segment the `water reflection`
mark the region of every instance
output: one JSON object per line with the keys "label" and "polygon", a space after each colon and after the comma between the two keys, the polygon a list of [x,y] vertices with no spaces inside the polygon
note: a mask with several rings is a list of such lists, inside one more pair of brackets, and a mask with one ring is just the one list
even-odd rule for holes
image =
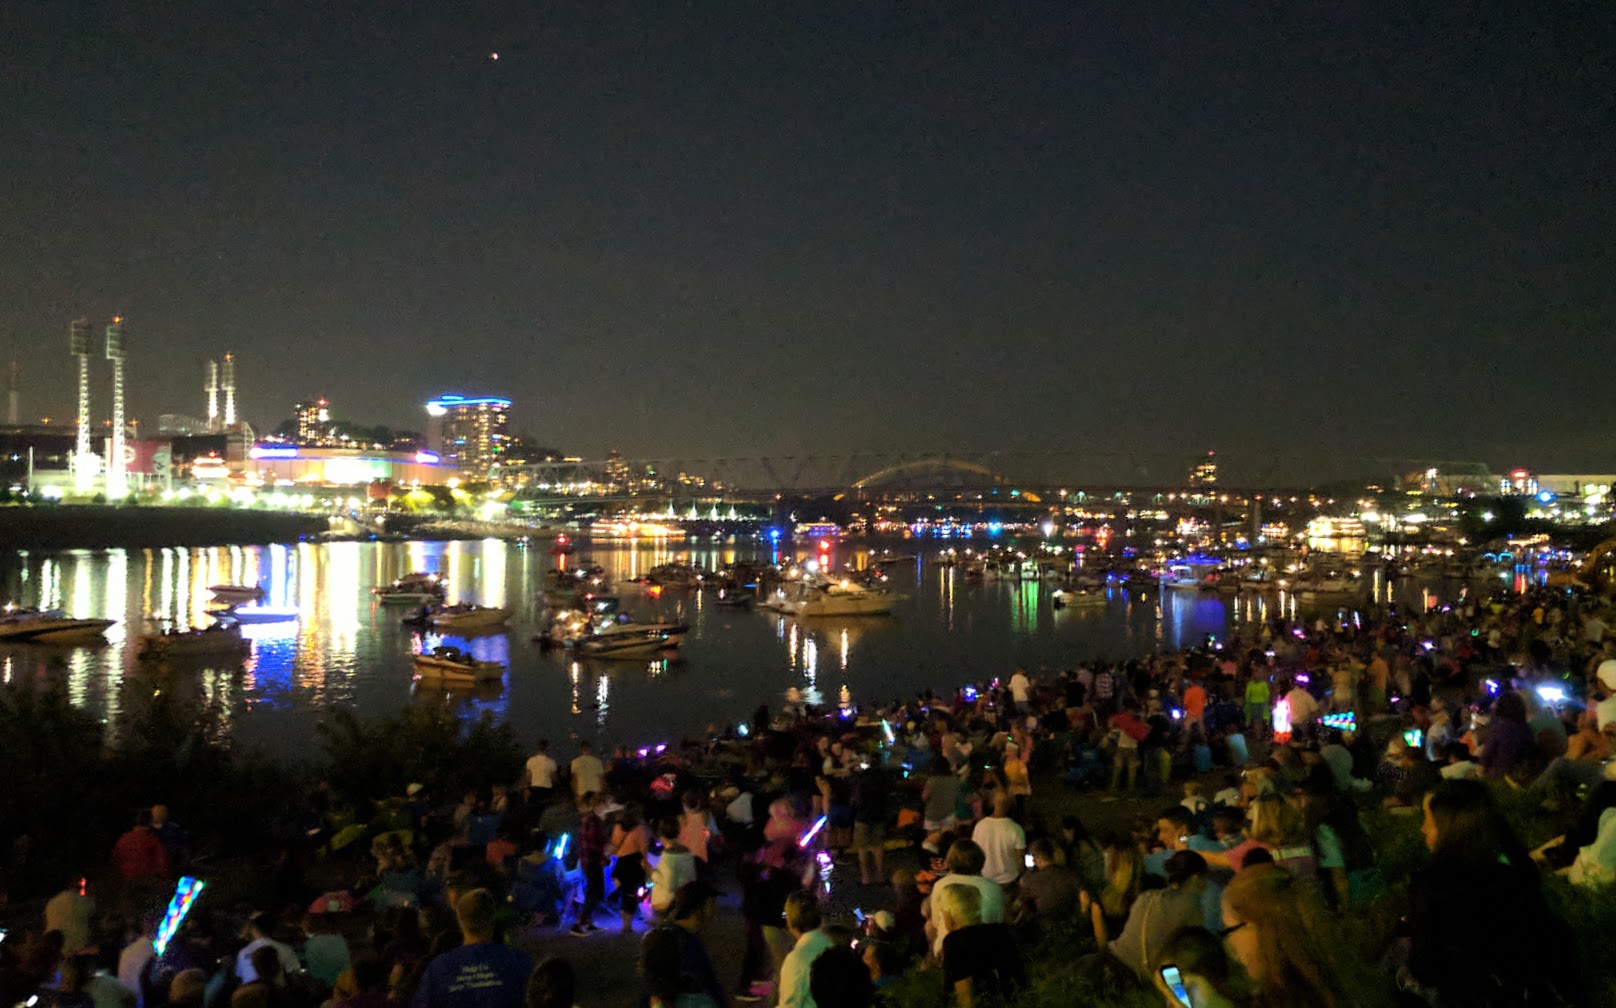
{"label": "water reflection", "polygon": [[[641,586],[636,580],[658,564],[677,560],[710,570],[752,556],[745,546],[654,541],[582,545],[572,564],[601,563],[627,614],[691,624],[683,654],[626,661],[580,661],[567,652],[542,652],[528,640],[546,624],[537,590],[554,561],[545,548],[521,550],[493,540],[449,543],[360,544],[17,553],[0,560],[0,580],[9,601],[118,620],[101,648],[0,647],[0,678],[62,685],[75,701],[103,718],[118,717],[124,683],[191,695],[218,706],[220,719],[243,738],[287,753],[303,747],[322,712],[341,706],[364,716],[392,715],[405,703],[443,703],[464,718],[487,713],[514,721],[525,738],[539,735],[650,738],[747,717],[760,701],[777,708],[784,691],[795,686],[814,704],[846,685],[854,698],[900,695],[928,687],[942,688],[1017,664],[1060,667],[1086,657],[1120,658],[1196,643],[1235,624],[1302,616],[1361,622],[1357,601],[1309,604],[1292,593],[1211,593],[1111,587],[1105,605],[1054,610],[1050,585],[1039,581],[967,582],[956,568],[923,561],[890,565],[891,588],[908,596],[891,616],[805,619],[719,606],[699,591]],[[239,662],[204,660],[150,667],[134,661],[140,635],[150,622],[202,627],[212,622],[210,584],[256,584],[265,590],[264,604],[296,609],[297,620],[244,626],[251,652]],[[400,626],[401,611],[377,604],[370,591],[414,570],[442,573],[450,600],[510,607],[516,614],[503,633],[443,637]],[[411,653],[445,643],[506,666],[504,678],[471,691],[414,688]],[[1366,579],[1363,603],[1401,603],[1421,612],[1465,595],[1455,583],[1391,582],[1378,572]],[[844,543],[778,547],[782,562],[813,560],[831,570],[866,569],[874,562],[869,550]],[[1528,586],[1532,572],[1514,571],[1478,579],[1476,591]]]}

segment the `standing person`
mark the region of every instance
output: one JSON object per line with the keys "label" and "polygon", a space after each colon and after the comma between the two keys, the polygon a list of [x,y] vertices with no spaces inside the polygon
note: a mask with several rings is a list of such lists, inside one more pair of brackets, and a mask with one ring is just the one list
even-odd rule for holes
{"label": "standing person", "polygon": [[947,759],[939,755],[933,758],[922,790],[923,810],[923,827],[929,833],[953,828],[958,822],[956,808],[962,782],[953,772]]}
{"label": "standing person", "polygon": [[526,761],[525,771],[528,803],[534,808],[543,810],[553,798],[555,781],[558,765],[548,752],[550,743],[549,738],[543,738],[538,742],[537,752]]}
{"label": "standing person", "polygon": [[608,858],[608,836],[605,824],[601,816],[602,796],[595,792],[587,792],[580,797],[581,818],[578,841],[579,865],[585,880],[584,899],[578,918],[569,933],[578,936],[585,936],[600,930],[594,923],[595,913],[604,897],[605,869]]}
{"label": "standing person", "polygon": [[1140,766],[1139,744],[1150,734],[1150,727],[1138,717],[1135,706],[1130,703],[1124,705],[1123,710],[1109,718],[1110,738],[1114,746],[1110,779],[1110,790],[1114,792],[1125,782],[1126,789],[1131,791],[1135,786]]}
{"label": "standing person", "polygon": [[187,865],[189,860],[189,839],[185,830],[171,818],[169,807],[165,804],[158,803],[151,808],[151,827],[164,848],[170,870],[179,871]]}
{"label": "standing person", "polygon": [[94,900],[89,894],[85,878],[68,874],[63,889],[47,902],[44,909],[44,931],[60,931],[63,937],[62,955],[67,959],[92,949],[92,923],[96,909]]}
{"label": "standing person", "polygon": [[463,939],[462,946],[437,956],[427,965],[412,1002],[413,1008],[523,1008],[525,992],[533,966],[528,956],[508,946],[494,942],[496,904],[488,890],[479,888],[463,893],[453,906]]}
{"label": "standing person", "polygon": [[1008,684],[1016,715],[1024,715],[1028,712],[1030,704],[1030,691],[1032,683],[1022,668],[1017,668],[1010,678]]}
{"label": "standing person", "polygon": [[585,796],[591,794],[603,794],[605,783],[605,769],[599,758],[593,755],[591,744],[585,739],[579,743],[580,754],[572,760],[570,765],[571,787],[575,801],[581,803]]}
{"label": "standing person", "polygon": [[620,913],[620,931],[625,934],[631,931],[643,888],[647,879],[645,864],[650,852],[651,840],[650,831],[641,821],[638,808],[631,804],[623,810],[612,830],[610,845],[614,860],[611,876],[616,882]]}
{"label": "standing person", "polygon": [[708,846],[711,835],[709,823],[709,813],[705,805],[703,793],[696,789],[686,789],[681,798],[681,810],[678,817],[680,842],[690,851],[705,872],[708,860]]}
{"label": "standing person", "polygon": [[1025,756],[1026,751],[1020,743],[1012,740],[1006,742],[1002,764],[1002,768],[1007,788],[1012,804],[1012,816],[1018,822],[1025,823],[1032,792],[1031,778]]}
{"label": "standing person", "polygon": [[867,886],[885,878],[884,866],[885,828],[888,812],[888,784],[884,770],[864,763],[855,777],[851,789],[853,825],[853,848],[859,864],[861,884]]}
{"label": "standing person", "polygon": [[1010,817],[1011,797],[1004,789],[996,789],[993,794],[991,814],[977,823],[971,838],[984,854],[983,876],[1004,888],[1013,885],[1021,875],[1026,847],[1026,839],[1024,829]]}
{"label": "standing person", "polygon": [[783,910],[790,894],[802,889],[803,867],[800,856],[789,857],[781,864],[771,866],[762,849],[744,860],[740,868],[742,887],[742,911],[746,926],[747,944],[736,989],[735,1000],[743,1002],[760,1001],[753,985],[777,979],[786,956],[791,950],[792,940],[786,929]]}
{"label": "standing person", "polygon": [[653,910],[661,917],[669,910],[679,890],[698,877],[697,862],[693,853],[680,842],[680,831],[678,821],[668,817],[660,822],[657,831],[663,845],[663,852],[657,860],[651,875],[650,902]]}
{"label": "standing person", "polygon": [[167,878],[170,868],[165,848],[153,829],[150,810],[142,808],[137,814],[133,826],[116,841],[112,851],[112,860],[121,878],[127,882],[143,878]]}
{"label": "standing person", "polygon": [[1199,682],[1191,679],[1182,696],[1184,738],[1186,746],[1194,728],[1199,727],[1205,733],[1205,713],[1208,702],[1208,696],[1206,690]]}
{"label": "standing person", "polygon": [[833,944],[821,929],[822,918],[815,894],[805,891],[796,891],[788,897],[785,904],[785,923],[794,945],[782,964],[778,985],[778,1008],[817,1008],[811,992],[811,968],[814,961]]}
{"label": "standing person", "polygon": [[1261,737],[1269,723],[1269,705],[1271,698],[1271,691],[1268,678],[1262,669],[1254,669],[1251,677],[1247,682],[1244,689],[1244,702],[1247,724],[1254,736]]}

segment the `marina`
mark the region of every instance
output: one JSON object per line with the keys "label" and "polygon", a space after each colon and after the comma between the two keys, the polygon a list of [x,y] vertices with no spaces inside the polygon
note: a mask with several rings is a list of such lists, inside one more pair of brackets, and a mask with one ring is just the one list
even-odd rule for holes
{"label": "marina", "polygon": [[[60,610],[105,632],[78,648],[0,642],[0,677],[63,684],[74,702],[111,719],[134,690],[153,688],[142,654],[176,659],[159,688],[182,690],[216,705],[239,740],[284,753],[311,743],[317,721],[338,707],[366,716],[390,716],[407,703],[447,703],[468,719],[486,712],[514,724],[523,738],[579,736],[608,743],[650,740],[676,725],[693,732],[749,717],[759,698],[779,697],[795,686],[813,703],[848,689],[857,702],[883,701],[957,683],[1016,661],[1035,673],[1088,657],[1118,659],[1214,640],[1233,623],[1303,612],[1350,619],[1357,606],[1396,600],[1420,609],[1456,599],[1463,585],[1510,587],[1542,573],[1490,567],[1461,583],[1437,570],[1393,581],[1374,563],[1341,595],[1328,583],[1296,581],[1294,591],[1226,574],[1212,587],[1163,572],[1085,569],[1074,575],[978,579],[959,546],[849,539],[773,549],[751,543],[708,545],[650,540],[581,544],[571,564],[589,572],[583,585],[609,585],[610,595],[586,621],[593,630],[560,628],[545,592],[554,590],[556,557],[498,540],[389,543],[334,542],[268,546],[9,554],[0,563],[0,585],[17,605]],[[880,596],[882,612],[795,613],[737,604],[781,589],[767,578],[770,563],[812,560],[827,584],[879,584],[847,594]],[[422,584],[421,574],[435,575],[426,594],[446,608],[420,625],[403,625],[387,594],[392,586]],[[419,656],[447,646],[479,664],[464,688],[446,688],[456,669],[417,679]],[[708,586],[647,582],[650,571],[675,563],[725,575]],[[239,618],[223,631],[163,633],[214,625],[222,585],[236,586]]]}

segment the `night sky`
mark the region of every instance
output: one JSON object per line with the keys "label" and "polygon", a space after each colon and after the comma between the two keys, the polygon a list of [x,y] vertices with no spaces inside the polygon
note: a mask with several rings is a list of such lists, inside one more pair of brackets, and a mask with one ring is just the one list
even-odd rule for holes
{"label": "night sky", "polygon": [[128,316],[132,413],[154,429],[158,412],[201,413],[203,359],[235,350],[244,416],[265,431],[307,393],[327,394],[341,417],[420,429],[423,399],[442,391],[509,395],[514,429],[578,453],[708,455],[913,449],[1093,452],[1085,474],[1110,479],[1217,449],[1231,469],[1273,477],[1353,475],[1386,458],[1474,459],[1547,471],[1616,471],[1612,368],[1616,271],[1616,5],[1399,3],[835,4],[191,2],[107,4],[6,3],[0,29],[0,349],[23,360],[25,416],[71,417],[72,377],[64,332],[71,317]]}

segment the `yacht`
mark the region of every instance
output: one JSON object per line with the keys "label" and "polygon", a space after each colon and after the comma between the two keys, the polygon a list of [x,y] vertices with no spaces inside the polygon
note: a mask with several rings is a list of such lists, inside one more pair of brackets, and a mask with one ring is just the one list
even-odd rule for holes
{"label": "yacht", "polygon": [[106,630],[117,621],[104,619],[79,619],[71,617],[61,610],[43,610],[19,608],[8,608],[0,612],[0,640],[13,641],[34,641],[48,643],[67,643],[94,642],[102,638]]}
{"label": "yacht", "polygon": [[221,584],[209,586],[208,590],[214,597],[224,601],[233,601],[238,600],[247,601],[256,600],[264,597],[265,593],[261,587],[245,585]]}
{"label": "yacht", "polygon": [[391,585],[372,588],[372,593],[380,604],[411,604],[418,605],[439,600],[445,595],[445,589],[437,575],[417,572],[413,572],[397,579]]}
{"label": "yacht", "polygon": [[684,625],[654,624],[610,623],[598,628],[592,633],[574,641],[573,646],[579,653],[600,657],[634,657],[678,648],[689,628]]}
{"label": "yacht", "polygon": [[803,617],[881,615],[890,613],[896,603],[904,600],[907,596],[876,588],[871,588],[850,580],[837,582],[812,582],[804,581],[778,589],[759,603],[764,608],[789,615]]}

